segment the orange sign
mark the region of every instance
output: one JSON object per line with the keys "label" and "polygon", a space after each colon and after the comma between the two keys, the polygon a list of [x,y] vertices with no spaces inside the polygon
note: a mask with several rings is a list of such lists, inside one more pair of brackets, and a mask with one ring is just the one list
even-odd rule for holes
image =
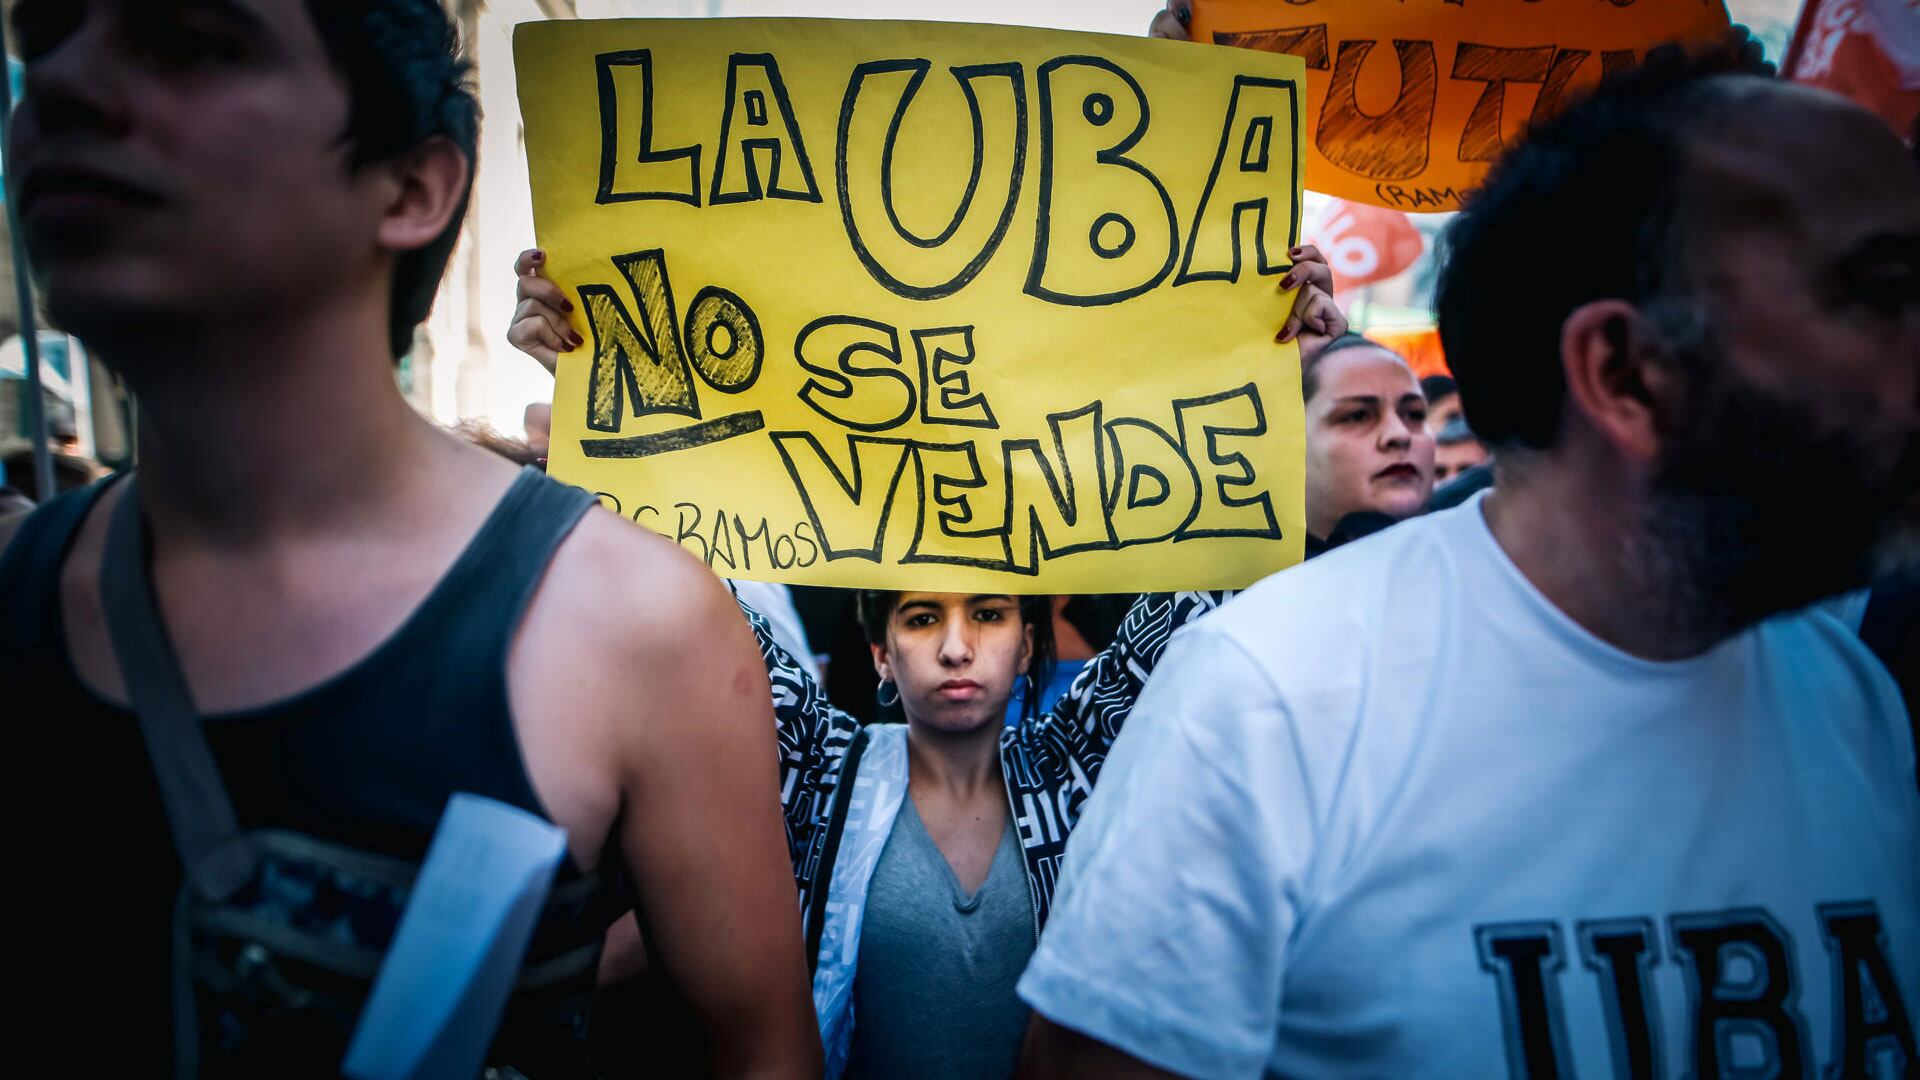
{"label": "orange sign", "polygon": [[1368,329],[1366,336],[1402,356],[1418,377],[1423,378],[1433,375],[1450,375],[1451,371],[1446,362],[1437,329],[1428,327],[1408,329]]}
{"label": "orange sign", "polygon": [[1671,40],[1712,38],[1730,27],[1722,0],[1193,0],[1192,40],[1299,55],[1308,67],[1309,155],[1305,184],[1308,189],[1403,211],[1452,211],[1530,120],[1551,114],[1570,95],[1595,84],[1602,72],[1636,64],[1650,46]]}

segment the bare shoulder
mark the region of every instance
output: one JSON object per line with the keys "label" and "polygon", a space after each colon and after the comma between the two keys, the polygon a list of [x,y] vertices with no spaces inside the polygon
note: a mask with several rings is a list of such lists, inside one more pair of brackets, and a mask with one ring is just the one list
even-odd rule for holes
{"label": "bare shoulder", "polygon": [[684,716],[681,699],[759,680],[757,695],[766,702],[765,675],[750,629],[721,582],[700,561],[664,537],[597,508],[588,512],[557,552],[523,624],[509,680],[541,688],[536,708],[564,701],[575,717],[606,717],[605,736],[624,742],[633,737],[638,719],[651,733],[677,724]]}
{"label": "bare shoulder", "polygon": [[508,696],[524,759],[537,791],[556,821],[569,828],[581,866],[591,866],[605,838],[646,778],[702,752],[708,738],[721,737],[721,729],[750,739],[764,729],[766,762],[776,760],[769,693],[750,630],[723,586],[701,563],[666,539],[598,508],[589,511],[557,550],[526,612],[507,659]]}
{"label": "bare shoulder", "polygon": [[697,631],[717,623],[745,625],[721,582],[698,559],[666,538],[607,512],[590,511],[558,553],[542,591],[566,613],[580,639],[575,645],[589,655],[651,666],[655,656],[671,661],[701,647]]}

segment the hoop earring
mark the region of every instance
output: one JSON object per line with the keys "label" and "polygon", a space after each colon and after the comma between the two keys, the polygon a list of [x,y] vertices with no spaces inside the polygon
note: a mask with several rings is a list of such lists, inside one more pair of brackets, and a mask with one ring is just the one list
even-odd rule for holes
{"label": "hoop earring", "polygon": [[[883,707],[891,707],[900,703],[900,696],[897,686],[889,679],[882,679],[876,691],[877,703]],[[893,697],[889,700],[885,693],[889,688],[893,688]]]}

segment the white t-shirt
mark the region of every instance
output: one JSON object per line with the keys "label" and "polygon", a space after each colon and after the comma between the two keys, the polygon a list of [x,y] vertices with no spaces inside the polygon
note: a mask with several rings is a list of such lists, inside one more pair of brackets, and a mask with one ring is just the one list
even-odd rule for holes
{"label": "white t-shirt", "polygon": [[1062,891],[1019,992],[1038,1012],[1164,1068],[1201,1077],[1708,1076],[1800,1057],[1799,1077],[1862,1056],[1869,1076],[1918,1069],[1912,1024],[1920,1017],[1920,800],[1906,715],[1890,678],[1842,621],[1823,608],[1773,620],[1686,662],[1648,663],[1603,643],[1566,617],[1527,582],[1492,538],[1478,501],[1382,533],[1270,578],[1175,637],[1114,752],[1068,848]]}

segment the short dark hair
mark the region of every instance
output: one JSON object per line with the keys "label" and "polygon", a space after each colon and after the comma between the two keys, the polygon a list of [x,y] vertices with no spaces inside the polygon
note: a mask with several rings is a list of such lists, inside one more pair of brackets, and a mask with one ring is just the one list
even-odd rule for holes
{"label": "short dark hair", "polygon": [[1304,401],[1311,401],[1319,391],[1319,368],[1330,356],[1355,348],[1373,348],[1387,353],[1406,363],[1405,358],[1393,350],[1357,332],[1350,331],[1335,339],[1311,357],[1303,357],[1301,372],[1301,387]]}
{"label": "short dark hair", "polygon": [[[1029,661],[1023,673],[1028,681],[1022,705],[1023,714],[1031,718],[1039,715],[1041,698],[1054,673],[1056,648],[1053,621],[1052,597],[1048,595],[1027,595],[1015,597],[1023,623],[1033,631],[1033,646]],[[857,590],[856,618],[869,645],[885,645],[887,626],[900,601],[901,591]]]}
{"label": "short dark hair", "polygon": [[390,348],[396,361],[410,351],[415,328],[427,318],[465,217],[477,160],[479,108],[469,83],[470,66],[460,53],[457,29],[439,0],[306,0],[306,8],[332,61],[346,77],[350,98],[348,126],[343,138],[352,146],[354,168],[399,157],[436,137],[446,137],[467,157],[468,177],[457,210],[444,232],[428,245],[402,254],[396,263],[389,322]]}
{"label": "short dark hair", "polygon": [[1560,357],[1561,326],[1576,308],[1595,299],[1620,298],[1639,304],[1683,291],[1690,277],[1681,228],[1686,141],[1727,97],[1718,91],[1730,77],[1751,77],[1760,71],[1734,46],[1688,50],[1668,46],[1651,50],[1644,65],[1604,79],[1595,91],[1529,131],[1496,165],[1444,232],[1435,306],[1441,342],[1473,429],[1488,446],[1546,448],[1557,436],[1566,389]]}
{"label": "short dark hair", "polygon": [[1420,379],[1421,391],[1430,403],[1457,392],[1457,384],[1451,376],[1446,374],[1431,374]]}

